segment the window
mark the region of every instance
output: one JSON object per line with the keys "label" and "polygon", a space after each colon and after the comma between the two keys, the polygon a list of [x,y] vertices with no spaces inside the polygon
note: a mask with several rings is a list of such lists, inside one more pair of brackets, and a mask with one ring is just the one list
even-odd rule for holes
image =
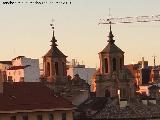
{"label": "window", "polygon": [[120,88],[120,98],[123,98],[123,90],[124,89]]}
{"label": "window", "polygon": [[12,116],[11,115],[10,120],[16,120],[16,116]]}
{"label": "window", "polygon": [[55,62],[55,66],[56,74],[57,76],[59,74],[58,67],[58,62]]}
{"label": "window", "polygon": [[8,76],[8,81],[12,81],[12,76]]}
{"label": "window", "polygon": [[105,69],[105,73],[108,73],[108,59],[106,58],[104,59]]}
{"label": "window", "polygon": [[18,74],[21,75],[21,71],[18,71]]}
{"label": "window", "polygon": [[43,120],[42,117],[42,115],[37,115],[37,120]]}
{"label": "window", "polygon": [[127,93],[126,89],[123,89],[123,97],[126,98],[127,94]]}
{"label": "window", "polygon": [[105,91],[105,97],[110,97],[110,92],[107,88]]}
{"label": "window", "polygon": [[113,71],[116,71],[116,60],[117,59],[113,58]]}
{"label": "window", "polygon": [[62,113],[62,120],[66,120],[66,113]]}
{"label": "window", "polygon": [[49,114],[49,120],[54,120],[54,118],[53,114]]}
{"label": "window", "polygon": [[47,76],[50,76],[50,64],[51,63],[47,62]]}
{"label": "window", "polygon": [[24,77],[20,77],[20,82],[24,82]]}
{"label": "window", "polygon": [[122,98],[126,98],[127,92],[125,88],[121,88],[120,91],[121,91],[120,94],[121,99]]}
{"label": "window", "polygon": [[16,75],[16,71],[15,70],[13,74]]}
{"label": "window", "polygon": [[22,120],[28,120],[28,116],[26,115],[22,117]]}

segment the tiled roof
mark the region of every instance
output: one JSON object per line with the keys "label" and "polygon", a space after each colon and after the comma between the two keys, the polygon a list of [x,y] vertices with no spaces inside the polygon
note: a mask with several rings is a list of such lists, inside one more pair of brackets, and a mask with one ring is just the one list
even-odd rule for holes
{"label": "tiled roof", "polygon": [[12,61],[0,61],[0,63],[5,64],[7,64],[12,65]]}
{"label": "tiled roof", "polygon": [[14,83],[4,83],[4,87],[3,94],[1,92],[0,97],[0,112],[2,111],[6,111],[25,110],[31,110],[40,109],[38,110],[45,109],[61,109],[68,108],[73,109],[74,105],[73,107],[72,103],[66,100],[61,97],[56,97],[50,89],[42,84],[43,83],[34,82],[28,83],[30,82],[16,82]]}
{"label": "tiled roof", "polygon": [[31,65],[28,65],[24,66],[13,66],[7,69],[10,70],[14,70],[23,69],[30,66]]}
{"label": "tiled roof", "polygon": [[159,105],[155,105],[151,103],[148,106],[141,103],[131,103],[133,104],[128,104],[130,105],[124,108],[119,109],[117,106],[109,104],[105,106],[105,108],[100,111],[93,116],[93,119],[99,120],[114,119],[114,120],[119,119],[139,119],[144,120],[154,118],[160,118],[160,114],[159,109],[160,111],[160,107]]}
{"label": "tiled roof", "polygon": [[106,106],[104,105],[108,102],[108,98],[98,97],[92,97],[94,98],[90,98],[85,101],[85,102],[78,106],[78,109],[81,111],[87,109],[98,110],[96,111],[100,110]]}
{"label": "tiled roof", "polygon": [[114,44],[109,43],[108,44],[100,53],[124,53],[122,50],[113,43]]}
{"label": "tiled roof", "polygon": [[153,86],[150,86],[147,88],[151,90],[152,89],[159,89],[160,87],[157,85],[151,85]]}
{"label": "tiled roof", "polygon": [[64,55],[57,47],[54,47],[50,49],[44,56],[45,57],[51,57],[56,58],[59,57],[57,58],[62,57],[68,57]]}

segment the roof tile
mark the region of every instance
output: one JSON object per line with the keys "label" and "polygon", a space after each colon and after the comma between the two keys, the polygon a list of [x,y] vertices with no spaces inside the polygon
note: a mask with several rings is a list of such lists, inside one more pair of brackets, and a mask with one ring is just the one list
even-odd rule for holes
{"label": "roof tile", "polygon": [[15,82],[11,83],[4,83],[4,87],[3,94],[1,92],[0,97],[0,111],[6,111],[23,110],[27,110],[42,109],[67,108],[72,108],[74,107],[71,102],[70,102],[66,100],[61,97],[58,97],[54,95],[52,90],[45,86],[41,83],[37,82]]}

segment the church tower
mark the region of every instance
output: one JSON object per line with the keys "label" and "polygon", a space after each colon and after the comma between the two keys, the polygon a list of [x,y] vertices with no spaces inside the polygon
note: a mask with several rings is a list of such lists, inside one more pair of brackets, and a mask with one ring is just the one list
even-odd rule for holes
{"label": "church tower", "polygon": [[54,30],[53,24],[51,24],[53,30],[53,34],[52,39],[50,42],[51,42],[51,47],[49,51],[43,56],[43,64],[44,72],[44,76],[47,80],[49,82],[57,82],[55,83],[61,82],[65,82],[66,76],[67,76],[66,65],[66,57],[68,57],[64,55],[57,47],[58,45],[56,44],[57,40],[55,39]]}
{"label": "church tower", "polygon": [[113,97],[117,96],[117,92],[119,88],[119,78],[120,74],[123,70],[124,66],[124,52],[119,48],[115,45],[115,40],[113,40],[113,36],[114,38],[111,28],[111,23],[110,25],[110,29],[108,38],[109,38],[107,42],[108,42],[107,46],[99,53],[100,65],[100,73],[96,78],[96,96],[99,97],[103,97],[108,96]]}
{"label": "church tower", "polygon": [[113,72],[116,73],[120,72],[123,68],[124,66],[124,52],[114,44],[115,40],[113,40],[113,36],[114,37],[112,33],[111,26],[110,24],[110,30],[109,34],[108,38],[109,36],[108,45],[99,53],[100,63],[100,70],[101,74],[106,75],[111,75]]}

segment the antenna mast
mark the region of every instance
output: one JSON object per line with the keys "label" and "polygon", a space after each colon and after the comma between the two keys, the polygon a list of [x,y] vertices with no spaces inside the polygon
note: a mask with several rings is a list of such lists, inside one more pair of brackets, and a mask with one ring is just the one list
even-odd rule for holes
{"label": "antenna mast", "polygon": [[154,59],[154,68],[156,65],[156,57],[158,57],[154,55],[152,56]]}

